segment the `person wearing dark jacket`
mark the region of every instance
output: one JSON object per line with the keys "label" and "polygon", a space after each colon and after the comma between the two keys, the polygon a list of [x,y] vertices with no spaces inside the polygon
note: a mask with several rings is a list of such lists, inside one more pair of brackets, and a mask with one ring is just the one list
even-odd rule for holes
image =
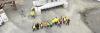
{"label": "person wearing dark jacket", "polygon": [[39,29],[39,23],[38,23],[36,24],[35,25],[36,29]]}

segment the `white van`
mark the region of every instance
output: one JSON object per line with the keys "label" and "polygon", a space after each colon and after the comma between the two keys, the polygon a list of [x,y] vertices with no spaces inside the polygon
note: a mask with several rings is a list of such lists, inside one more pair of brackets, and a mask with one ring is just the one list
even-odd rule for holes
{"label": "white van", "polygon": [[0,9],[0,25],[1,25],[9,20],[8,19],[8,18],[5,13],[3,9]]}
{"label": "white van", "polygon": [[[68,2],[60,0],[50,0],[52,1],[47,1],[47,3],[44,2],[44,3],[40,1],[33,1],[33,5],[35,9],[36,14],[40,15],[42,10],[47,9],[49,9],[57,6],[61,6],[61,5],[66,8],[68,6]],[[43,3],[43,4],[42,5],[42,3]]]}

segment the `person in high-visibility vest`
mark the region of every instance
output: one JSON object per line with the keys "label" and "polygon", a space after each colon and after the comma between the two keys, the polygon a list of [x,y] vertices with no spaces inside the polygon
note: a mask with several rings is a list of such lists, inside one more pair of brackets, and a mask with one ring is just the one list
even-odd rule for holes
{"label": "person in high-visibility vest", "polygon": [[66,17],[63,17],[64,21],[63,23],[69,25],[70,21],[69,17],[68,16],[64,16]]}
{"label": "person in high-visibility vest", "polygon": [[40,26],[39,27],[39,23],[36,24],[32,26],[33,31],[38,30]]}
{"label": "person in high-visibility vest", "polygon": [[35,17],[36,13],[35,14],[35,10],[34,7],[30,13],[31,16],[34,17]]}
{"label": "person in high-visibility vest", "polygon": [[48,26],[46,27],[52,27],[53,26],[51,22],[48,22]]}
{"label": "person in high-visibility vest", "polygon": [[50,21],[54,24],[56,24],[60,22],[60,19],[56,17],[57,18],[54,18]]}
{"label": "person in high-visibility vest", "polygon": [[63,24],[64,20],[65,19],[61,16],[60,20],[60,24]]}
{"label": "person in high-visibility vest", "polygon": [[43,22],[41,23],[42,27],[47,27],[48,23],[49,22]]}
{"label": "person in high-visibility vest", "polygon": [[70,19],[66,16],[62,17],[64,18],[64,22],[68,21],[66,20],[68,19]]}
{"label": "person in high-visibility vest", "polygon": [[35,16],[35,11],[31,11],[30,14],[31,16]]}
{"label": "person in high-visibility vest", "polygon": [[41,28],[47,27],[45,28],[52,27],[52,24],[49,22],[41,22],[40,26],[41,24]]}

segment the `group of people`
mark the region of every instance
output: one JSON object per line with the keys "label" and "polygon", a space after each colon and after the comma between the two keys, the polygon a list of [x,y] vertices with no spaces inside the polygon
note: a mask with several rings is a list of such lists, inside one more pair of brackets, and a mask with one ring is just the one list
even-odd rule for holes
{"label": "group of people", "polygon": [[32,26],[33,31],[36,30],[37,30],[47,27],[51,27],[54,26],[50,23],[48,22],[41,22],[43,23],[38,23]]}
{"label": "group of people", "polygon": [[48,28],[53,26],[54,25],[61,26],[62,24],[69,25],[70,21],[69,17],[65,16],[61,16],[61,18],[56,18],[58,17],[53,18],[50,22],[43,21],[45,22],[38,23],[32,26],[33,31],[34,30],[38,30],[42,28],[46,28],[44,27]]}
{"label": "group of people", "polygon": [[67,16],[61,16],[61,18],[57,18],[57,17],[53,19],[52,18],[52,22],[55,26],[56,25],[60,26],[62,24],[69,25],[70,21],[70,18]]}

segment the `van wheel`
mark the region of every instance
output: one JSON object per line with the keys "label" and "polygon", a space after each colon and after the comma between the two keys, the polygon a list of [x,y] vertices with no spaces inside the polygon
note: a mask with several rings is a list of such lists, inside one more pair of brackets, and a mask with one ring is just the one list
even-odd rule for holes
{"label": "van wheel", "polygon": [[1,24],[4,25],[6,23],[4,22]]}
{"label": "van wheel", "polygon": [[5,24],[4,23],[4,22],[1,23],[2,25],[0,25],[0,27]]}

